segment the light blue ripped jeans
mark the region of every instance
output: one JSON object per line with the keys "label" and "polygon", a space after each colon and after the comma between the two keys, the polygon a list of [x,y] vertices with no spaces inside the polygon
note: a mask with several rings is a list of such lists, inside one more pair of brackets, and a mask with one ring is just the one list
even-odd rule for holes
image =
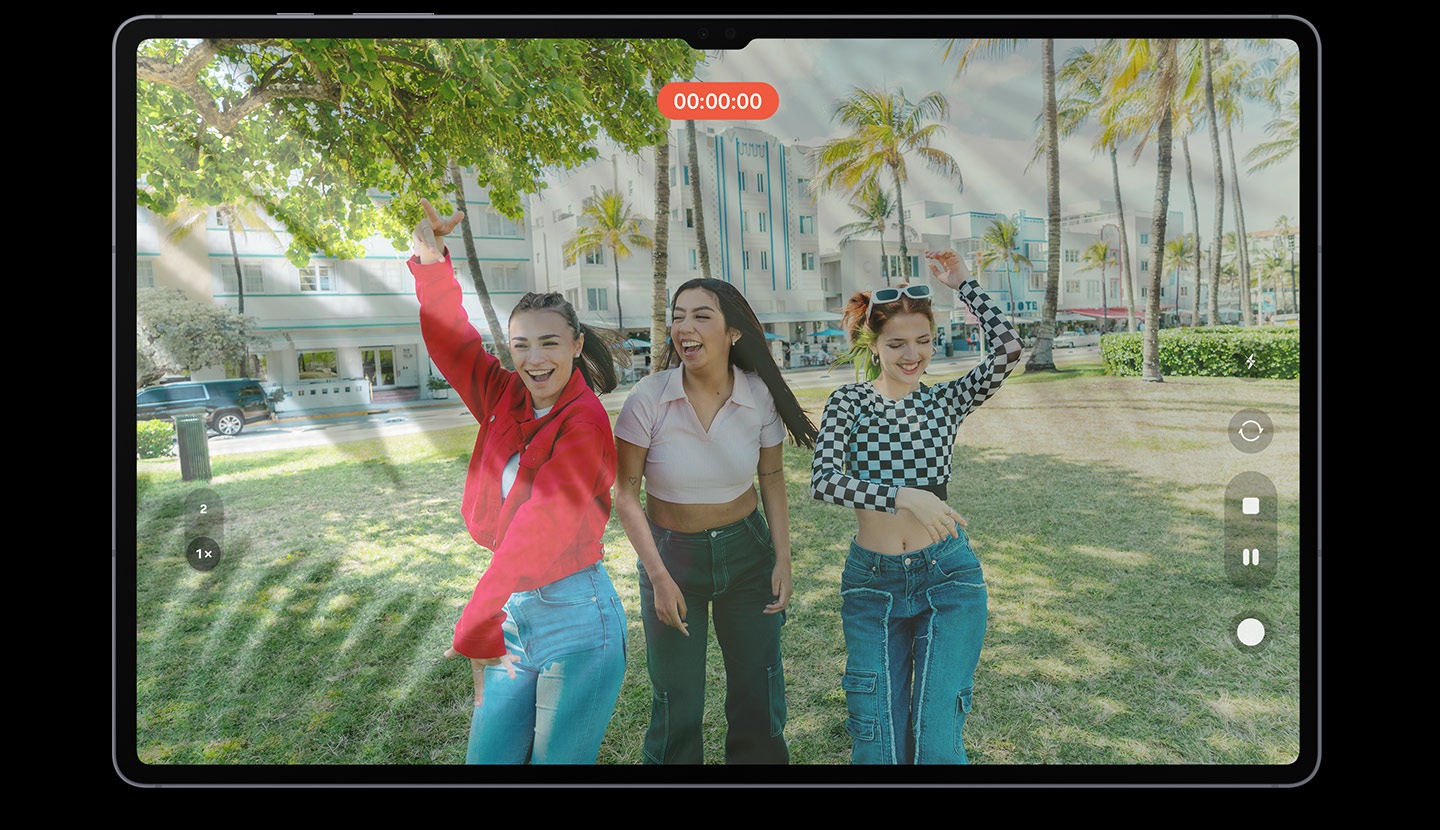
{"label": "light blue ripped jeans", "polygon": [[961,733],[972,702],[973,677],[985,634],[988,598],[981,567],[962,528],[958,538],[948,538],[920,550],[898,555],[885,555],[852,542],[841,577],[841,618],[848,655],[842,683],[848,710],[846,728],[852,739],[852,764],[965,764],[967,760]]}
{"label": "light blue ripped jeans", "polygon": [[482,705],[474,707],[466,764],[594,764],[622,684],[627,650],[625,610],[601,561],[571,575],[534,590],[512,594],[505,606],[507,616],[503,628],[507,651],[521,658],[515,663],[516,677],[512,680],[502,666],[485,667]]}

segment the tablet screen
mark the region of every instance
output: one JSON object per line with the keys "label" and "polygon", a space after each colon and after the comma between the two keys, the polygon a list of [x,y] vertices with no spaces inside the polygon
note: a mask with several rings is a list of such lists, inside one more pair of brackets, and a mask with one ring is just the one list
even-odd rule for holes
{"label": "tablet screen", "polygon": [[[614,18],[266,16],[133,18],[116,30],[115,55],[115,294],[122,319],[136,298],[136,532],[128,532],[128,457],[116,482],[114,760],[119,777],[138,786],[205,784],[1299,784],[1316,770],[1319,754],[1318,281],[1317,36],[1302,19]],[[677,289],[696,277],[726,282],[748,303],[778,376],[816,427],[841,386],[869,384],[864,361],[837,362],[854,347],[845,308],[857,292],[930,285],[922,386],[949,390],[993,369],[1001,339],[1019,344],[1002,384],[964,415],[946,449],[943,501],[962,517],[987,593],[968,693],[940,697],[969,763],[896,768],[855,762],[859,740],[842,583],[866,511],[815,497],[815,450],[786,436],[782,457],[791,564],[772,713],[788,766],[727,765],[727,660],[719,595],[691,602],[691,621],[709,618],[697,765],[649,765],[658,706],[642,610],[642,562],[618,511],[595,530],[619,611],[624,674],[593,765],[466,767],[474,688],[469,660],[443,657],[492,553],[464,496],[487,416],[472,375],[457,379],[422,330],[412,238],[426,200],[441,218],[466,214],[443,239],[476,344],[507,370],[517,364],[512,318],[527,293],[556,294],[611,348],[617,385],[599,396],[613,423],[643,379],[669,368]],[[1004,326],[931,274],[929,252],[953,251]],[[914,621],[905,660],[938,634]],[[115,411],[116,443],[128,455],[129,417]],[[552,515],[556,537],[576,531]]]}

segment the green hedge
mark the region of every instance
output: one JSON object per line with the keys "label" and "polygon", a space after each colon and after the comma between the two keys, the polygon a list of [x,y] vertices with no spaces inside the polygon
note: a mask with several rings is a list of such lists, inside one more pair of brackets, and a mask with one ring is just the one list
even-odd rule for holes
{"label": "green hedge", "polygon": [[[1215,327],[1162,329],[1159,333],[1159,356],[1162,375],[1211,376],[1298,379],[1300,368],[1300,332],[1298,328],[1274,326],[1268,327],[1219,326]],[[1123,376],[1141,375],[1144,332],[1103,334],[1098,345],[1107,374]],[[1246,365],[1251,354],[1254,358],[1253,365]]]}
{"label": "green hedge", "polygon": [[137,453],[139,458],[154,458],[166,456],[173,454],[175,433],[173,422],[162,420],[137,421]]}

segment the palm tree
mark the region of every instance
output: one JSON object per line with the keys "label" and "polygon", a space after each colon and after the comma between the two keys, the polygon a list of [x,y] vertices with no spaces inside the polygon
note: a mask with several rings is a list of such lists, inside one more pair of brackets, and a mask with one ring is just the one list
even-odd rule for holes
{"label": "palm tree", "polygon": [[[1075,133],[1094,115],[1100,122],[1100,132],[1092,148],[1093,152],[1107,152],[1111,161],[1113,193],[1117,214],[1119,265],[1123,286],[1121,299],[1126,310],[1126,331],[1136,331],[1134,283],[1118,163],[1118,146],[1126,136],[1124,121],[1120,116],[1122,108],[1121,96],[1106,95],[1117,73],[1122,41],[1110,39],[1098,43],[1095,50],[1076,49],[1057,72],[1057,81],[1065,88],[1065,95],[1057,104],[1057,125],[1062,137]],[[1037,147],[1037,157],[1042,148]]]}
{"label": "palm tree", "polygon": [[694,120],[687,120],[686,125],[690,184],[692,197],[692,205],[697,239],[698,257],[702,275],[706,279],[711,278],[710,262],[705,227],[702,192],[699,173],[698,145]]}
{"label": "palm tree", "polygon": [[[877,183],[872,183],[861,190],[850,202],[850,207],[863,219],[837,228],[838,246],[843,247],[861,237],[875,235],[880,242],[880,270],[886,285],[890,285],[888,262],[884,240],[884,235],[896,210],[896,204],[886,189]],[[913,228],[905,228],[913,236],[918,236]]]}
{"label": "palm tree", "polygon": [[[1197,250],[1196,238],[1194,234],[1185,234],[1167,241],[1165,248],[1166,268],[1174,274],[1176,316],[1178,321],[1180,312],[1179,294],[1180,278],[1180,270],[1189,260],[1194,260]],[[1192,321],[1192,325],[1198,325],[1198,319]],[[1198,285],[1198,269],[1196,280]]]}
{"label": "palm tree", "polygon": [[567,258],[575,258],[605,250],[611,251],[615,274],[617,325],[620,339],[628,337],[625,329],[620,294],[620,280],[619,261],[631,255],[631,247],[649,250],[654,246],[653,240],[642,233],[642,220],[634,214],[622,195],[612,190],[606,189],[585,199],[581,213],[582,224],[577,228],[575,236],[565,243],[564,252]]}
{"label": "palm tree", "polygon": [[1108,315],[1108,299],[1105,294],[1106,288],[1106,269],[1112,257],[1111,250],[1108,242],[1102,237],[1082,250],[1080,254],[1081,266],[1075,270],[1079,273],[1098,269],[1101,274],[1102,310],[1106,310]]}
{"label": "palm tree", "polygon": [[1299,98],[1292,94],[1285,104],[1281,113],[1266,124],[1265,131],[1274,138],[1252,148],[1245,156],[1245,160],[1252,163],[1247,172],[1255,172],[1277,164],[1298,150],[1300,141],[1299,130]]}
{"label": "palm tree", "polygon": [[[1203,39],[1202,44],[1203,85],[1209,135],[1213,160],[1216,192],[1215,197],[1215,214],[1212,238],[1223,247],[1223,220],[1225,193],[1224,188],[1223,158],[1221,152],[1214,91],[1214,63],[1209,39]],[[1210,325],[1219,325],[1218,306],[1221,256],[1214,256],[1212,260],[1211,287],[1208,319]]]}
{"label": "palm tree", "polygon": [[[227,228],[237,286],[237,314],[245,315],[245,295],[244,276],[238,255],[237,228],[243,236],[252,231],[263,233],[281,247],[279,238],[264,213],[264,205],[255,197],[214,206],[218,221]],[[164,218],[168,226],[167,237],[171,242],[178,242],[203,223],[211,207],[183,198],[173,211]],[[253,367],[248,341],[242,357],[243,375],[258,374],[258,360]]]}
{"label": "palm tree", "polygon": [[1150,241],[1150,271],[1142,356],[1142,381],[1163,382],[1159,360],[1160,296],[1171,179],[1176,92],[1181,80],[1177,65],[1177,44],[1174,39],[1128,40],[1125,45],[1122,71],[1116,76],[1115,89],[1121,95],[1133,90],[1139,93],[1132,96],[1138,106],[1138,118],[1154,126],[1142,133],[1136,152],[1137,158],[1153,134],[1156,146],[1156,182]]}
{"label": "palm tree", "polygon": [[[280,240],[264,213],[264,205],[257,199],[246,199],[213,206],[219,223],[227,228],[232,257],[232,263],[237,279],[237,313],[244,315],[245,289],[243,275],[238,255],[237,228],[243,236],[253,231],[264,234],[280,245]],[[181,240],[197,227],[202,227],[211,207],[183,198],[173,211],[164,218],[168,226],[167,237],[172,243]]]}
{"label": "palm tree", "polygon": [[[668,271],[668,239],[670,190],[668,174],[670,133],[667,129],[655,147],[655,180],[656,184],[655,233],[653,252],[654,271],[652,289],[652,308],[649,340],[652,356],[656,355],[666,336],[666,325],[668,301],[667,277]],[[660,361],[652,358],[651,373],[660,371]],[[618,306],[618,290],[617,286],[617,310]]]}
{"label": "palm tree", "polygon": [[[1027,370],[1054,370],[1052,350],[1058,300],[1061,247],[1060,224],[1060,194],[1058,110],[1056,96],[1056,74],[1053,39],[1047,38],[1041,40],[1043,98],[1041,118],[1047,167],[1047,278],[1040,322],[1036,330],[1036,344],[1026,365]],[[995,54],[1011,51],[1019,40],[974,39],[959,57],[956,78],[963,70],[974,51],[986,51]],[[946,48],[947,55],[953,40]]]}
{"label": "palm tree", "polygon": [[831,118],[852,129],[849,135],[825,143],[819,148],[816,180],[820,189],[854,194],[885,176],[893,183],[900,228],[900,254],[904,278],[912,277],[912,269],[908,253],[903,188],[908,179],[906,159],[911,154],[918,156],[929,169],[963,188],[963,181],[958,163],[948,153],[930,146],[944,128],[934,120],[948,118],[949,106],[944,96],[933,91],[916,102],[909,101],[900,88],[894,91],[868,90],[854,87],[850,94],[835,105]]}
{"label": "palm tree", "polygon": [[[503,367],[513,370],[513,362],[504,332],[501,328],[483,276],[472,230],[470,212],[465,210],[460,224],[468,269],[498,357]],[[452,157],[447,163],[452,186],[455,192],[458,205],[463,211],[466,201],[462,172],[457,161]]]}
{"label": "palm tree", "polygon": [[982,235],[982,249],[980,259],[982,268],[987,269],[999,263],[1005,267],[1007,292],[1009,293],[1012,313],[1018,313],[1019,308],[1011,279],[1012,266],[1031,268],[1031,261],[1019,251],[1019,229],[1015,222],[1007,218],[994,219]]}

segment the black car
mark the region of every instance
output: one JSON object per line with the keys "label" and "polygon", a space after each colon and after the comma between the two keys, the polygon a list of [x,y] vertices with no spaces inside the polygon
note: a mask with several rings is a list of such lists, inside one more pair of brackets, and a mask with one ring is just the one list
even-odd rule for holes
{"label": "black car", "polygon": [[220,380],[179,382],[147,387],[137,392],[137,421],[156,419],[172,420],[174,414],[204,409],[207,426],[217,433],[228,436],[239,434],[246,424],[271,417],[267,394],[258,380],[250,378]]}

